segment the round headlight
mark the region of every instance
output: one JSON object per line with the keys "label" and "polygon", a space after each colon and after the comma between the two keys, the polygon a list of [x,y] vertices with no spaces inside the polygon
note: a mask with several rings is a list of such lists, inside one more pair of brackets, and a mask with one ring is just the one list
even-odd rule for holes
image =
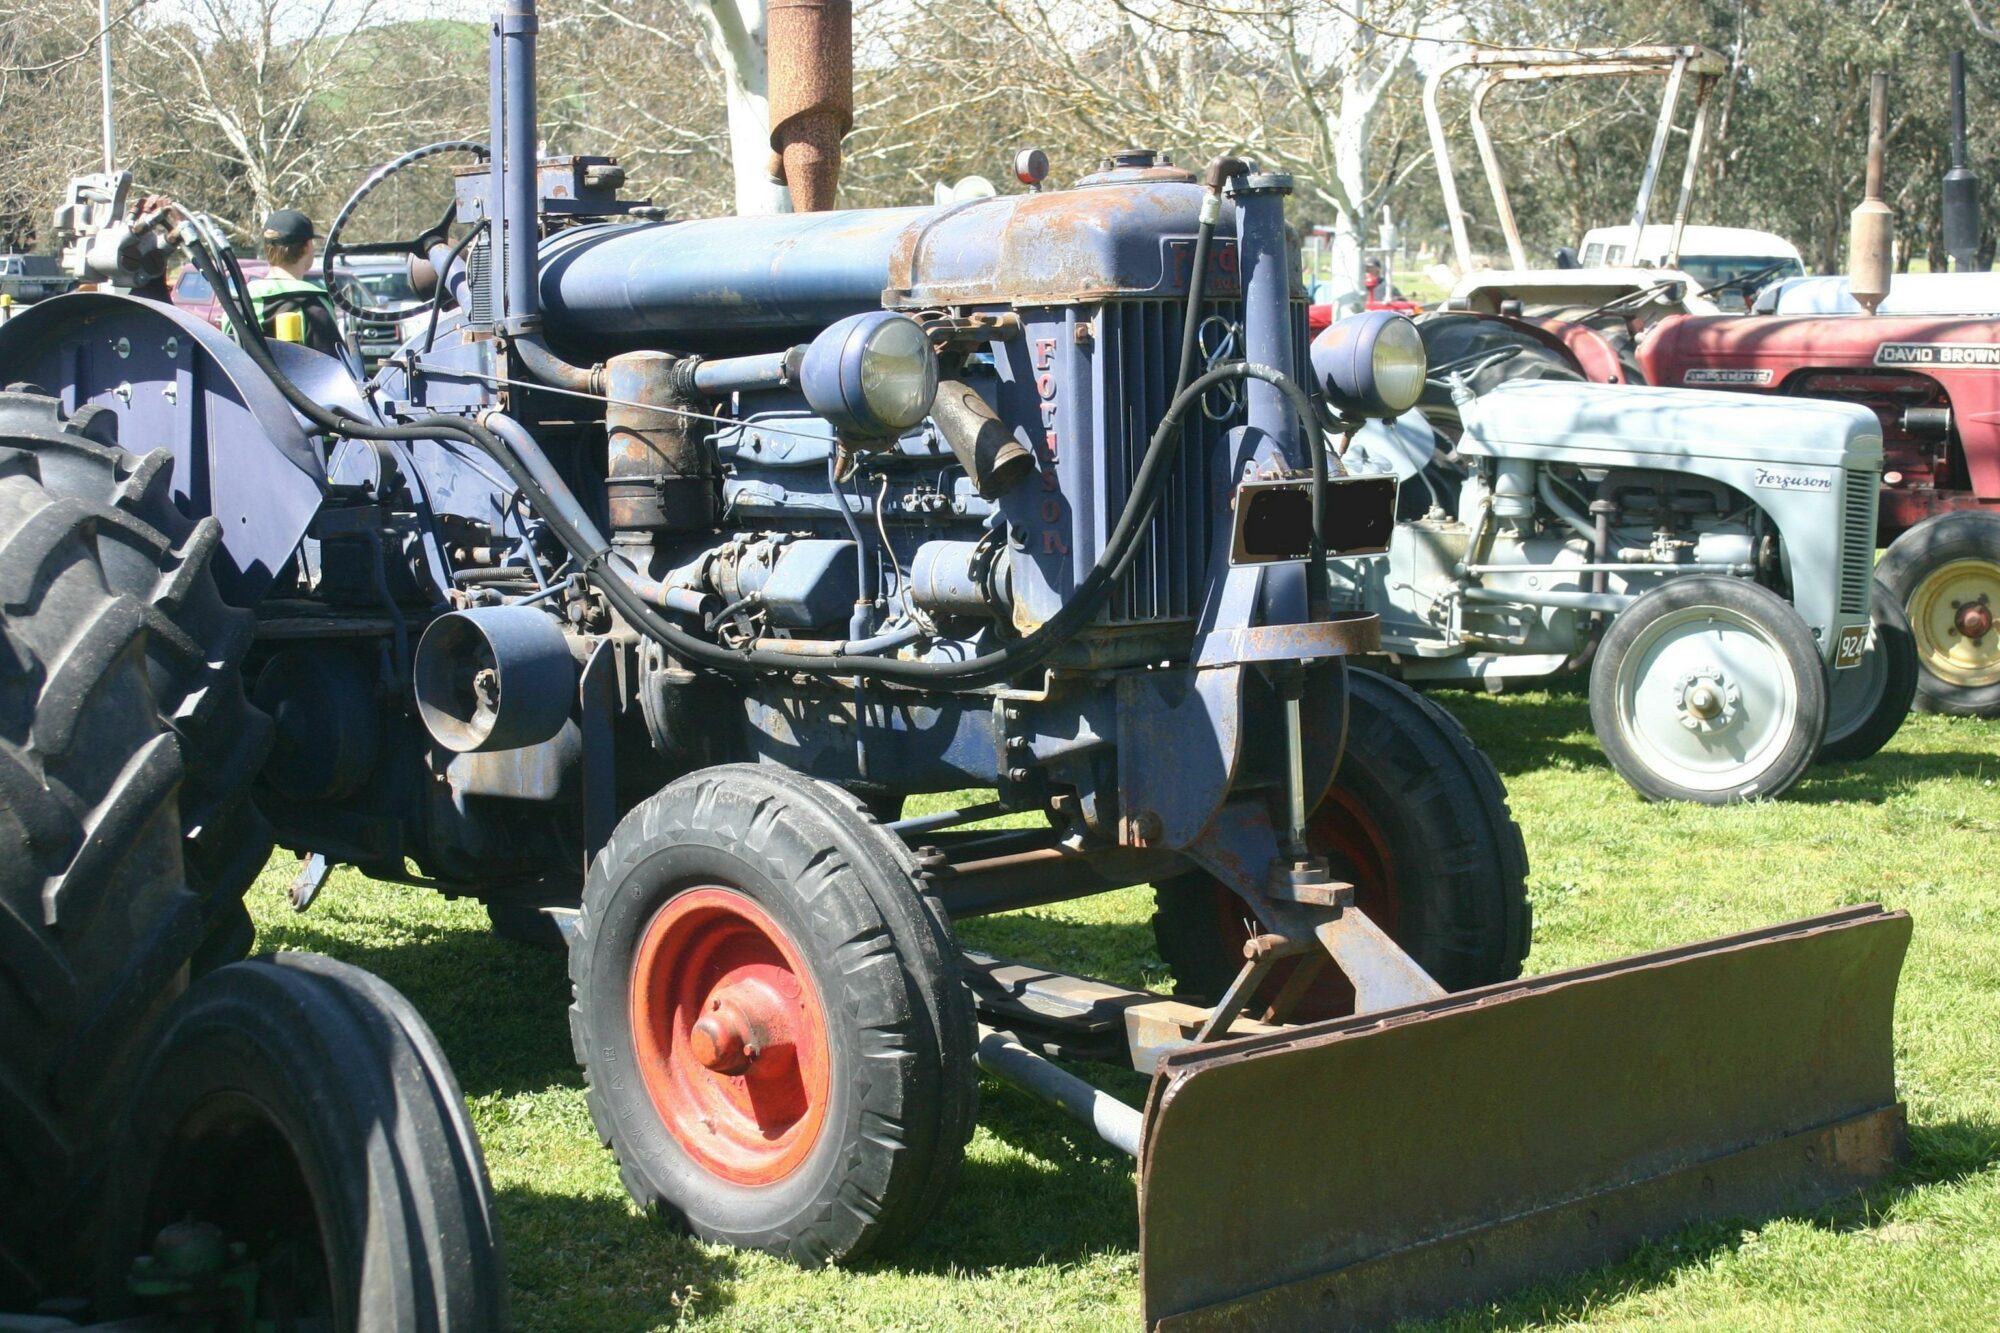
{"label": "round headlight", "polygon": [[1352,418],[1385,418],[1398,416],[1415,405],[1423,392],[1427,363],[1421,338],[1413,323],[1404,316],[1390,311],[1370,311],[1335,323],[1313,340],[1311,357],[1317,389],[1338,414]]}
{"label": "round headlight", "polygon": [[802,388],[810,406],[843,433],[868,439],[895,436],[924,420],[936,396],[939,374],[936,355],[924,330],[911,318],[891,311],[874,311],[848,317],[827,328],[809,347],[801,369]]}

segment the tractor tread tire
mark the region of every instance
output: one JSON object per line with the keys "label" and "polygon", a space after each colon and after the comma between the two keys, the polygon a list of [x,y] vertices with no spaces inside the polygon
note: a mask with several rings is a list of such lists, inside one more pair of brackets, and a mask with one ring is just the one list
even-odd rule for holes
{"label": "tractor tread tire", "polygon": [[[907,1243],[951,1190],[976,1117],[975,1028],[971,996],[959,975],[958,953],[944,912],[922,886],[914,856],[850,792],[770,765],[737,764],[699,770],[665,788],[627,814],[591,867],[570,947],[572,1037],[599,1137],[618,1158],[622,1180],[634,1200],[705,1238],[779,1254],[805,1266],[854,1261]],[[817,880],[812,902],[773,903],[752,885],[735,886],[792,929],[830,1014],[838,1008],[875,1058],[894,1051],[889,1078],[857,1077],[858,1109],[841,1127],[830,1116],[822,1132],[844,1136],[816,1184],[818,1147],[791,1177],[758,1190],[810,1189],[815,1192],[786,1215],[743,1205],[743,1192],[680,1160],[630,1065],[632,1040],[625,1006],[637,937],[675,889],[645,880],[647,863],[685,848],[697,856],[728,855],[753,868],[773,891]]]}
{"label": "tractor tread tire", "polygon": [[[15,451],[32,454],[42,485],[61,500],[65,520],[95,525],[107,586],[131,599],[147,630],[147,659],[162,717],[179,745],[184,770],[177,805],[186,840],[182,867],[201,901],[204,939],[196,960],[195,973],[248,953],[253,933],[241,899],[268,861],[273,845],[271,828],[250,797],[251,783],[272,745],[273,725],[246,697],[240,667],[254,632],[254,616],[223,601],[211,572],[223,532],[217,518],[189,519],[173,504],[173,458],[163,449],[139,456],[119,447],[116,415],[90,406],[62,419],[56,400],[36,394],[0,393],[0,461]],[[9,556],[0,553],[0,569],[15,568]]]}
{"label": "tractor tread tire", "polygon": [[[1449,713],[1407,686],[1372,671],[1348,668],[1348,732],[1335,783],[1400,825],[1386,831],[1406,880],[1398,890],[1423,897],[1393,936],[1446,990],[1455,991],[1516,978],[1529,951],[1532,929],[1526,886],[1529,865],[1524,839],[1495,766]],[[1216,935],[1217,895],[1229,893],[1205,872],[1175,877],[1156,886],[1155,941],[1175,979],[1176,992],[1213,1002],[1236,975],[1242,955]]]}
{"label": "tractor tread tire", "polygon": [[[30,1297],[73,1258],[68,1246],[93,1201],[106,1126],[147,1035],[179,989],[218,912],[185,872],[196,843],[183,836],[190,792],[246,781],[258,757],[259,719],[243,713],[235,661],[248,643],[248,618],[220,604],[208,569],[215,525],[182,521],[166,496],[167,454],[137,458],[112,443],[114,418],[91,408],[63,420],[49,398],[0,393],[0,847],[0,1082],[0,1301]],[[176,538],[145,520],[168,522]]]}

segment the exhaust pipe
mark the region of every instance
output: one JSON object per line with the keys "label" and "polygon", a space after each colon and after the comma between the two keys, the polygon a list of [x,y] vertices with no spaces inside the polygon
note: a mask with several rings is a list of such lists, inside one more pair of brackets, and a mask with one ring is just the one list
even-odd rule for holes
{"label": "exhaust pipe", "polygon": [[1979,179],[1967,166],[1967,135],[1964,55],[1962,51],[1952,51],[1950,58],[1951,109],[1951,164],[1943,178],[1943,245],[1955,272],[1979,272],[1978,252],[1980,236]]}
{"label": "exhaust pipe", "polygon": [[1872,316],[1888,293],[1891,270],[1893,214],[1882,197],[1887,127],[1887,73],[1878,71],[1871,76],[1869,137],[1864,200],[1852,211],[1849,254],[1849,286],[1852,296]]}
{"label": "exhaust pipe", "polygon": [[767,23],[768,88],[773,177],[787,185],[794,212],[827,211],[834,205],[841,163],[840,141],[853,125],[852,0],[769,0]]}

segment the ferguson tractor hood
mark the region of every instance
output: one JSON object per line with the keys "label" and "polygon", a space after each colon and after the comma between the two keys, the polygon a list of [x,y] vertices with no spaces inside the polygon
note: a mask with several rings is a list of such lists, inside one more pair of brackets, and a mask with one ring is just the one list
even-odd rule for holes
{"label": "ferguson tractor hood", "polygon": [[1657,466],[1661,460],[1702,458],[1834,469],[1879,470],[1883,445],[1879,423],[1871,412],[1853,404],[1789,398],[1763,401],[1683,389],[1522,381],[1502,385],[1475,400],[1460,453],[1528,459]]}

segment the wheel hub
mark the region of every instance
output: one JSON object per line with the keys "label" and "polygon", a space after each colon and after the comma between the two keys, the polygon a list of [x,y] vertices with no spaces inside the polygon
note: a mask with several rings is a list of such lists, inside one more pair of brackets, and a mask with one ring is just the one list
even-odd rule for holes
{"label": "wheel hub", "polygon": [[1930,675],[1952,686],[1977,689],[2000,682],[2000,634],[1995,633],[1994,601],[2000,598],[2000,563],[1976,557],[1947,561],[1929,572],[1911,593],[1907,610],[1920,661]]}
{"label": "wheel hub", "polygon": [[1734,722],[1741,693],[1739,688],[1727,680],[1720,668],[1711,664],[1677,678],[1675,682],[1676,707],[1682,726],[1693,731],[1721,731]]}
{"label": "wheel hub", "polygon": [[768,1184],[784,1178],[805,1160],[817,1138],[831,1095],[829,1046],[825,1016],[802,956],[782,927],[758,904],[735,889],[703,886],[669,899],[647,927],[635,955],[631,987],[631,1021],[638,1071],[666,1131],[702,1169],[739,1184]]}
{"label": "wheel hub", "polygon": [[1954,602],[1954,627],[1958,633],[1977,645],[1992,628],[1993,620],[1987,594],[1981,593],[1975,600],[1968,602]]}

